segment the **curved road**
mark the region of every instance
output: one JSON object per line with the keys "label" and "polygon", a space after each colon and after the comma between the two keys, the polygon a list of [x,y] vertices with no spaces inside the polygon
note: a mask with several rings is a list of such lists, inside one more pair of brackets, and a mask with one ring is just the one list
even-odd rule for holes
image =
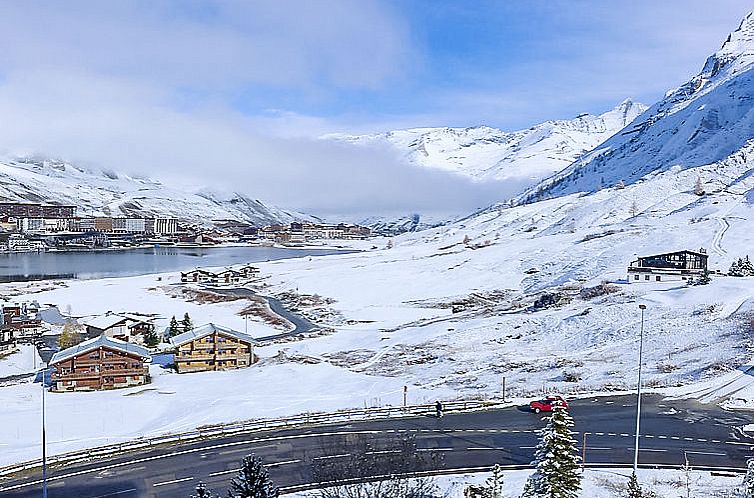
{"label": "curved road", "polygon": [[[242,434],[185,444],[160,447],[137,453],[49,470],[49,498],[160,497],[188,497],[200,479],[217,495],[225,494],[229,482],[235,475],[241,458],[252,452],[261,457],[268,466],[272,478],[287,492],[312,483],[311,461],[321,458],[337,458],[364,437],[381,448],[386,448],[406,434],[414,435],[420,451],[432,451],[444,455],[440,466],[445,469],[463,469],[490,466],[495,463],[506,465],[529,464],[537,441],[536,430],[544,426],[544,418],[517,407],[447,415],[441,419],[430,416],[400,419],[365,421]],[[685,454],[692,466],[743,469],[747,459],[753,456],[754,440],[743,435],[737,428],[752,421],[750,415],[730,412],[688,401],[667,401],[658,396],[646,396],[643,405],[640,464],[644,466],[661,465],[682,466]],[[630,464],[633,460],[634,397],[576,399],[570,404],[578,442],[587,433],[586,463]],[[40,495],[40,472],[0,481],[0,494],[4,497],[35,497]]]}
{"label": "curved road", "polygon": [[210,287],[209,290],[217,293],[250,298],[261,298],[266,300],[272,311],[283,318],[290,322],[294,327],[291,331],[264,337],[255,338],[260,341],[265,341],[279,339],[317,330],[319,327],[306,319],[287,310],[281,301],[275,298],[261,295],[247,288],[241,287],[227,289]]}

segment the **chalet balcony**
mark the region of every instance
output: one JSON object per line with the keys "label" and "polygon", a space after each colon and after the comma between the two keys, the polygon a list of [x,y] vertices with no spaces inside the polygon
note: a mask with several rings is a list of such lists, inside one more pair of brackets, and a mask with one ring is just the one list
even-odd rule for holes
{"label": "chalet balcony", "polygon": [[138,369],[113,369],[101,370],[98,372],[87,372],[65,373],[65,374],[56,372],[52,374],[52,380],[67,380],[86,379],[103,377],[128,376],[135,376],[139,375],[144,376],[148,376],[149,372],[148,368],[140,368]]}

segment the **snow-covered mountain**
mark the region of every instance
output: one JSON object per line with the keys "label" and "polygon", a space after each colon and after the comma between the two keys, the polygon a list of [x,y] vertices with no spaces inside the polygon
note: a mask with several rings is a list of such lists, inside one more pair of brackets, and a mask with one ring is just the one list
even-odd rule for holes
{"label": "snow-covered mountain", "polygon": [[600,115],[582,114],[573,119],[548,121],[524,130],[509,132],[485,126],[465,128],[419,128],[369,135],[329,135],[325,138],[341,140],[357,144],[372,144],[382,142],[395,148],[407,158],[410,163],[421,167],[441,169],[463,175],[479,181],[496,180],[527,180],[535,182],[566,167],[583,153],[592,149],[629,124],[647,108],[643,105],[627,99],[611,110]]}
{"label": "snow-covered mountain", "polygon": [[652,106],[627,128],[546,181],[527,194],[524,199],[528,201],[576,192],[593,191],[620,183],[633,183],[653,172],[666,171],[674,167],[686,169],[720,161],[740,150],[754,137],[754,12],[745,18],[737,30],[731,33],[720,49],[707,59],[700,73],[678,88],[668,92],[664,99]]}
{"label": "snow-covered mountain", "polygon": [[206,190],[194,193],[166,186],[158,181],[142,177],[130,176],[106,170],[85,169],[60,160],[30,157],[0,161],[0,201],[25,201],[76,205],[80,216],[155,216],[172,217],[202,225],[218,219],[231,219],[248,222],[259,226],[314,218],[306,215],[269,206],[238,193],[220,193]]}

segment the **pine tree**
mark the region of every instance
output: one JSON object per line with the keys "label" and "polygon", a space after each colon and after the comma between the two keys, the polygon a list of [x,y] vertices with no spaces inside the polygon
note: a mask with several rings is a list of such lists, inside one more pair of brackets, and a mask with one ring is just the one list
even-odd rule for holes
{"label": "pine tree", "polygon": [[504,479],[503,470],[497,463],[492,470],[492,475],[485,481],[483,493],[483,498],[503,498],[503,485]]}
{"label": "pine tree", "polygon": [[728,274],[731,276],[739,277],[743,276],[742,272],[742,268],[743,260],[740,258],[736,259],[738,260],[734,260],[730,267]]}
{"label": "pine tree", "polygon": [[709,276],[709,271],[705,269],[701,276],[696,280],[695,284],[698,285],[706,285],[710,283],[711,281],[710,274]]}
{"label": "pine tree", "polygon": [[147,347],[152,348],[156,347],[160,341],[159,337],[156,332],[152,327],[148,332],[144,334],[144,343]]}
{"label": "pine tree", "polygon": [[747,470],[742,483],[740,493],[740,498],[754,498],[754,458],[747,460]]}
{"label": "pine tree", "polygon": [[203,482],[200,481],[197,485],[195,489],[196,490],[196,494],[191,496],[193,497],[191,498],[213,498],[211,493],[208,489],[207,491],[206,487]]}
{"label": "pine tree", "polygon": [[581,487],[581,476],[579,472],[579,458],[576,446],[576,441],[569,430],[573,425],[573,420],[565,408],[558,407],[554,409],[547,425],[542,431],[540,441],[535,452],[535,459],[532,463],[535,467],[535,472],[528,478],[524,496],[534,498],[577,498]]}
{"label": "pine tree", "polygon": [[742,276],[748,277],[749,276],[754,276],[754,266],[750,260],[747,254],[744,259],[740,261],[740,269]]}
{"label": "pine tree", "polygon": [[181,322],[182,330],[183,332],[187,332],[193,329],[194,327],[191,319],[188,313],[185,313],[183,318]]}
{"label": "pine tree", "polygon": [[631,217],[636,217],[639,212],[639,208],[635,200],[634,200],[631,205],[630,208],[630,213]]}
{"label": "pine tree", "polygon": [[705,193],[701,178],[697,177],[694,190],[694,193],[699,196],[703,196]]}
{"label": "pine tree", "polygon": [[632,473],[628,483],[627,490],[627,498],[643,498],[643,493],[638,481],[636,474]]}
{"label": "pine tree", "polygon": [[228,498],[277,498],[279,494],[279,490],[270,478],[267,470],[264,466],[259,458],[252,454],[245,457],[242,462],[242,466],[237,477],[231,481],[231,487],[228,493]]}
{"label": "pine tree", "polygon": [[174,315],[171,319],[168,332],[169,336],[172,337],[177,335],[182,332],[181,331],[179,324]]}

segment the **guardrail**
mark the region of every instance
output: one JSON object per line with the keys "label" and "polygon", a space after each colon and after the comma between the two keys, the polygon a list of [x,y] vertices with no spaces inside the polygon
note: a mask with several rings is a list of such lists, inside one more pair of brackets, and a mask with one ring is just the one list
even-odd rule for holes
{"label": "guardrail", "polygon": [[[140,449],[154,447],[170,443],[186,443],[202,439],[214,438],[236,434],[299,426],[333,423],[342,421],[395,418],[431,414],[435,414],[435,404],[429,405],[412,405],[404,407],[387,407],[345,410],[328,413],[307,413],[290,417],[271,419],[259,419],[223,424],[204,426],[192,431],[177,433],[169,433],[149,438],[141,438],[122,443],[48,456],[47,464],[52,466],[64,463],[70,464],[119,454]],[[484,409],[501,406],[501,402],[489,401],[455,401],[443,403],[443,413]],[[41,458],[30,461],[0,468],[0,477],[36,468],[42,465]]]}

